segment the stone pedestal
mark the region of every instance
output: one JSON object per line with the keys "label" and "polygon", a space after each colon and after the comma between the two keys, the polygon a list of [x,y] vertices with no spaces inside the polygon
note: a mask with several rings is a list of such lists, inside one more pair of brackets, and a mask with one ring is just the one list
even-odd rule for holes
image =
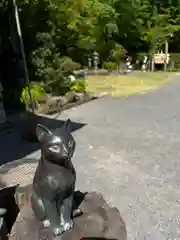
{"label": "stone pedestal", "polygon": [[29,204],[22,208],[12,229],[11,234],[9,239],[12,240],[47,240],[64,240],[101,239],[122,240],[126,240],[126,231],[125,224],[117,208],[113,208],[108,205],[102,196],[96,193],[88,193],[85,195],[79,192],[75,194],[75,199],[76,207],[78,206],[83,211],[82,215],[74,219],[74,226],[73,230],[65,233],[58,237],[54,238],[51,233],[50,229],[44,229],[41,223],[38,222],[35,217]]}

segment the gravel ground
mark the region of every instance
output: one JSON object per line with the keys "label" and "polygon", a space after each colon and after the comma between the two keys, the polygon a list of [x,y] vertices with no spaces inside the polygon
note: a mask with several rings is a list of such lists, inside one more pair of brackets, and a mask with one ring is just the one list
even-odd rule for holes
{"label": "gravel ground", "polygon": [[[74,121],[87,124],[73,134],[77,142],[77,147],[75,156],[73,160],[76,168],[78,177],[77,182],[77,188],[84,191],[98,191],[104,194],[106,199],[110,204],[118,207],[125,221],[128,233],[128,240],[162,240],[166,239],[180,240],[180,193],[179,189],[180,181],[180,90],[180,81],[176,80],[159,90],[143,95],[130,97],[122,99],[106,97],[103,99],[93,101],[73,109],[68,110],[59,115],[58,119],[65,119],[69,117]],[[26,157],[39,157],[39,150]]]}
{"label": "gravel ground", "polygon": [[77,149],[74,161],[78,175],[77,187],[81,189],[90,191],[95,190],[99,191],[104,194],[109,203],[118,207],[126,223],[128,234],[128,240],[132,239],[143,240],[180,239],[180,191],[179,191],[180,179],[180,81],[174,81],[161,89],[145,95],[131,97],[122,99],[106,98],[95,101],[66,112],[61,117],[65,118],[69,117],[76,121],[88,124],[74,134],[77,142]]}

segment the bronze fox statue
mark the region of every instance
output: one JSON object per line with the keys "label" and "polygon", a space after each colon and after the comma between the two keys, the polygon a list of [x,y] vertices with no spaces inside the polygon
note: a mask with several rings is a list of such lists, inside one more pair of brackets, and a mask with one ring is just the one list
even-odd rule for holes
{"label": "bronze fox statue", "polygon": [[39,124],[37,125],[36,134],[41,146],[41,157],[37,168],[34,176],[33,185],[33,191],[31,199],[31,204],[35,215],[39,220],[43,222],[44,227],[49,227],[52,229],[54,236],[58,236],[67,231],[73,228],[72,212],[73,204],[73,200],[76,178],[76,173],[73,165],[71,159],[74,153],[76,144],[74,139],[70,132],[71,122],[69,118],[61,127],[51,131],[51,130],[44,126]]}

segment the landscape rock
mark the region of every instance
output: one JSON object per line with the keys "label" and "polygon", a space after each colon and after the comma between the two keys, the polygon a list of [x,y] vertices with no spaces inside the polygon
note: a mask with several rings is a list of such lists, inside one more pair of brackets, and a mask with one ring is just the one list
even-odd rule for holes
{"label": "landscape rock", "polygon": [[46,94],[44,95],[39,98],[38,99],[38,103],[41,104],[46,104],[50,97],[48,94]]}
{"label": "landscape rock", "polygon": [[74,219],[74,226],[73,230],[69,231],[58,237],[54,238],[53,237],[50,230],[42,228],[42,224],[37,221],[29,204],[22,208],[14,225],[9,240],[36,240],[43,239],[52,240],[50,239],[59,240],[69,240],[92,239],[97,239],[95,238],[103,239],[126,240],[126,229],[125,224],[117,208],[110,207],[101,195],[95,192],[84,194],[78,191],[75,195],[75,208],[79,206],[79,208],[83,211],[83,215],[79,216]]}
{"label": "landscape rock", "polygon": [[56,96],[49,98],[49,99],[46,104],[42,105],[41,112],[45,114],[51,114],[57,112],[59,112],[66,109],[71,108],[89,101],[97,98],[99,98],[89,93],[84,92],[82,93],[73,92],[69,92],[62,96]]}
{"label": "landscape rock", "polygon": [[46,105],[47,105],[49,109],[52,108],[60,107],[61,106],[63,101],[63,97],[61,96],[54,96],[50,98],[49,98],[47,102],[46,101]]}
{"label": "landscape rock", "polygon": [[66,93],[66,94],[63,98],[63,106],[66,104],[76,102],[77,101],[76,94],[75,92],[70,92]]}

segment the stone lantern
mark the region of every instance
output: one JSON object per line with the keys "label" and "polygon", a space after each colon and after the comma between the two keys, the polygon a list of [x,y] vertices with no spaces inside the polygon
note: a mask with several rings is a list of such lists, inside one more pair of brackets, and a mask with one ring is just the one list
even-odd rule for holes
{"label": "stone lantern", "polygon": [[95,50],[93,53],[94,67],[94,69],[97,70],[98,68],[99,59],[99,55]]}
{"label": "stone lantern", "polygon": [[143,72],[146,72],[147,67],[148,63],[148,56],[144,56],[143,63],[141,69]]}
{"label": "stone lantern", "polygon": [[88,68],[91,69],[92,67],[92,57],[90,56],[88,56]]}

